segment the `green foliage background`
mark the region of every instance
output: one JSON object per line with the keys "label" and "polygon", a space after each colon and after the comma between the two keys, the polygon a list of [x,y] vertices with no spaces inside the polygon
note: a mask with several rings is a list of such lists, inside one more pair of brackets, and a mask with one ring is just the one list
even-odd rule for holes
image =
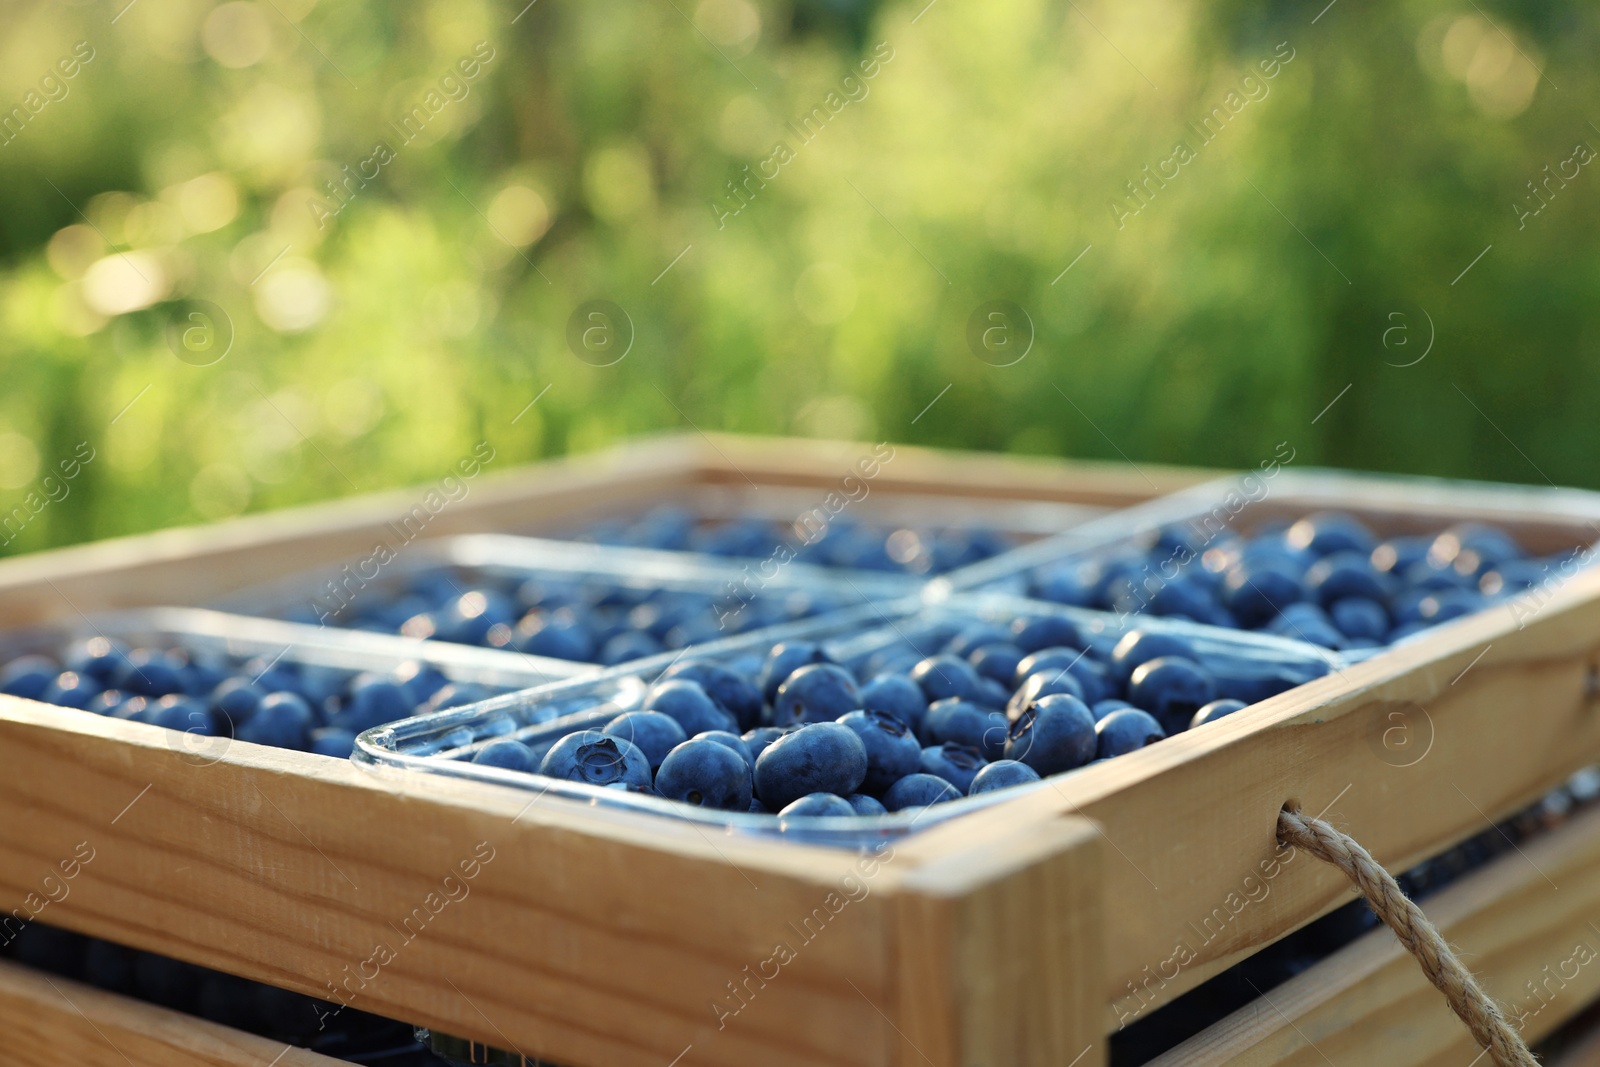
{"label": "green foliage background", "polygon": [[[1191,4],[1176,0],[895,0],[592,0],[371,2],[152,0],[20,1],[0,12],[0,111],[17,105],[79,40],[96,55],[0,152],[0,511],[9,508],[84,439],[98,457],[5,551],[34,548],[440,477],[482,437],[506,465],[670,428],[843,436],[1086,457],[1252,466],[1287,439],[1303,463],[1600,486],[1594,463],[1598,174],[1547,184],[1540,214],[1528,185],[1600,138],[1595,55],[1600,9],[1568,0],[1430,0]],[[565,335],[574,307],[596,297],[624,307],[636,331],[627,359],[603,369],[574,358]],[[119,315],[89,310],[89,261],[126,252],[160,275],[160,300]],[[968,317],[996,298],[1027,309],[1037,336],[1021,363],[994,367],[968,350]],[[200,298],[221,307],[235,334],[226,358],[203,368],[178,361],[164,331]],[[495,50],[464,99],[447,104],[408,145],[391,124],[481,41]],[[307,198],[382,140],[397,156],[319,231]],[[237,213],[206,233],[175,220],[183,183],[207,173],[237,192]],[[549,229],[517,249],[487,219],[508,185],[532,189],[548,208]],[[1119,227],[1112,201],[1186,139],[1198,155]],[[733,216],[726,182],[767,159],[782,140],[795,156]],[[1187,125],[1251,84],[1264,87],[1202,148]],[[786,126],[844,89],[857,94],[807,143]],[[872,79],[843,82],[867,54],[893,50]],[[1268,81],[1257,64],[1285,45],[1295,57]],[[307,329],[285,329],[281,313],[321,304]]]}

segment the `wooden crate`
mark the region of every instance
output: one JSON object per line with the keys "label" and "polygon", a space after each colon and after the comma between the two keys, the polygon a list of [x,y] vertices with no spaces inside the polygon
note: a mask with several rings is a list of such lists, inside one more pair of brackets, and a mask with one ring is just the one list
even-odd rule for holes
{"label": "wooden crate", "polygon": [[183,1067],[338,1067],[341,1061],[201,1019],[5,962],[0,963],[0,1048],[9,1067]]}
{"label": "wooden crate", "polygon": [[[1600,809],[1592,811],[1506,855],[1427,900],[1425,911],[1465,959],[1531,1045],[1551,1033],[1567,1018],[1600,997],[1600,934],[1594,919],[1600,912]],[[1378,929],[1156,1060],[1148,1067],[1296,1067],[1332,1063],[1397,1063],[1423,1065],[1466,1065],[1479,1052],[1475,1042],[1391,933]],[[1572,1064],[1600,1062],[1600,1043],[1568,1054]]]}
{"label": "wooden crate", "polygon": [[[1568,580],[1531,619],[1486,612],[1198,731],[1074,775],[1056,786],[910,837],[878,857],[707,834],[699,828],[461,781],[380,773],[240,743],[203,769],[180,760],[154,728],[5,699],[0,713],[0,889],[22,901],[78,842],[93,842],[97,857],[39,919],[571,1065],[774,1064],[1083,1065],[1103,1063],[1105,1038],[1132,1009],[1149,1010],[1349,898],[1342,877],[1304,857],[1267,875],[1278,808],[1292,799],[1339,822],[1393,869],[1437,852],[1524,804],[1600,753],[1593,680],[1600,662],[1600,571]],[[14,624],[111,606],[207,599],[254,581],[362,553],[413,494],[401,493],[0,563],[0,613]],[[440,513],[434,533],[560,525],[661,499],[686,486],[735,481],[827,488],[862,447],[686,437],[480,483],[462,503]],[[900,450],[873,490],[1121,505],[1210,476],[1205,472],[1127,470]],[[1433,738],[1426,758],[1402,768],[1381,743],[1395,715]],[[1209,918],[1218,928],[1169,979],[1161,966]],[[1254,877],[1271,892],[1216,923]]]}

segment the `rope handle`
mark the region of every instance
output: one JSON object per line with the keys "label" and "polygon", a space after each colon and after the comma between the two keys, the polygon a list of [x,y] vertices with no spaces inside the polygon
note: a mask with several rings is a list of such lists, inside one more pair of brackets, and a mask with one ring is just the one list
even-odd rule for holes
{"label": "rope handle", "polygon": [[1372,909],[1417,960],[1431,983],[1443,994],[1453,1010],[1498,1067],[1539,1067],[1538,1062],[1498,1007],[1448,945],[1436,927],[1403,892],[1393,877],[1357,842],[1328,823],[1285,808],[1278,816],[1278,839],[1285,844],[1302,849],[1340,869],[1354,883]]}

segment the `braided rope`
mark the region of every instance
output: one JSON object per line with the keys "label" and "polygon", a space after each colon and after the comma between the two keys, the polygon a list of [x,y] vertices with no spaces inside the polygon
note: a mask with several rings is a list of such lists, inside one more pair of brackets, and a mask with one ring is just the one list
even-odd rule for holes
{"label": "braided rope", "polygon": [[1431,983],[1444,995],[1452,1009],[1499,1067],[1538,1067],[1538,1063],[1500,1009],[1451,950],[1435,926],[1403,892],[1395,881],[1357,842],[1324,821],[1286,810],[1279,813],[1278,840],[1303,850],[1339,868],[1355,884],[1373,910],[1417,960]]}

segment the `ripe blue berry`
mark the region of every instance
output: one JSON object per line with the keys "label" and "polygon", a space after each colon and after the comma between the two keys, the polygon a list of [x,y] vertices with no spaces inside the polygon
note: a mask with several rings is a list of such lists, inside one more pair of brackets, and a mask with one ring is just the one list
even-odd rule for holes
{"label": "ripe blue berry", "polygon": [[763,698],[770,704],[776,697],[778,689],[791,674],[805,665],[831,662],[831,659],[821,647],[809,642],[792,641],[778,644],[772,648],[758,676]]}
{"label": "ripe blue berry", "polygon": [[289,692],[273,692],[263,699],[254,715],[237,729],[236,736],[239,740],[275,747],[302,750],[307,746],[310,731],[315,724],[315,718],[307,702],[297,694]]}
{"label": "ripe blue berry", "polygon": [[681,679],[696,682],[721,707],[735,717],[741,730],[749,731],[759,724],[763,706],[762,692],[742,674],[716,663],[698,660],[685,660],[677,663],[663,673],[660,680]]}
{"label": "ripe blue berry", "polygon": [[662,763],[655,780],[656,791],[663,797],[697,806],[736,811],[748,811],[753,794],[750,768],[744,756],[715,739],[692,738],[673,749]]}
{"label": "ripe blue berry", "polygon": [[848,799],[832,794],[819,792],[809,794],[792,802],[777,813],[780,818],[807,817],[849,817],[858,814]]}
{"label": "ripe blue berry", "polygon": [[1154,659],[1167,656],[1178,656],[1192,660],[1196,657],[1189,643],[1180,638],[1164,633],[1136,629],[1128,632],[1118,641],[1111,654],[1109,667],[1112,678],[1119,686],[1127,686],[1137,666]]}
{"label": "ripe blue berry", "polygon": [[688,735],[678,721],[658,712],[646,711],[625,713],[612,720],[601,732],[609,735],[624,738],[637,746],[646,756],[652,771],[658,769],[662,761],[671,750],[688,739]]}
{"label": "ripe blue berry", "polygon": [[773,703],[774,725],[784,726],[808,723],[831,722],[848,713],[862,708],[861,693],[850,673],[838,665],[817,663],[803,666],[794,671],[778,688]]}
{"label": "ripe blue berry", "polygon": [[979,750],[963,745],[949,742],[923,748],[920,755],[920,768],[922,773],[936,776],[949,782],[963,794],[967,792],[976,774],[986,766],[987,762]]}
{"label": "ripe blue berry", "polygon": [[780,737],[789,732],[791,728],[769,726],[756,728],[741,735],[741,739],[744,741],[753,761],[759,758],[763,750]]}
{"label": "ripe blue berry", "polygon": [[1031,618],[1019,618],[1013,623],[1014,643],[1026,653],[1036,652],[1045,648],[1068,647],[1079,648],[1084,646],[1076,624],[1064,617],[1051,615]]}
{"label": "ripe blue berry", "polygon": [[1190,724],[1190,729],[1221,718],[1248,707],[1244,701],[1228,698],[1213,700],[1197,710]]}
{"label": "ripe blue berry", "polygon": [[472,763],[527,773],[532,773],[537,769],[538,761],[527,745],[513,739],[501,739],[493,742],[479,750],[473,758]]}
{"label": "ripe blue berry", "polygon": [[846,799],[856,815],[861,816],[873,816],[886,814],[888,809],[876,798],[858,793],[849,795]]}
{"label": "ripe blue berry", "polygon": [[980,678],[974,668],[963,659],[947,655],[941,655],[927,658],[917,663],[910,673],[910,679],[919,686],[927,699],[932,701],[955,697],[971,701],[978,695]]}
{"label": "ripe blue berry", "polygon": [[968,795],[978,795],[982,793],[1009,788],[1041,780],[1039,774],[1026,764],[1013,760],[1001,759],[981,768],[973,778],[968,788]]}
{"label": "ripe blue berry", "polygon": [[768,745],[756,761],[755,782],[757,794],[768,809],[778,811],[808,793],[825,792],[845,796],[857,792],[867,773],[868,763],[866,750],[857,734],[847,726],[834,722],[804,725]]}
{"label": "ripe blue berry", "polygon": [[1128,753],[1163,739],[1167,736],[1160,723],[1148,713],[1136,708],[1128,707],[1113,711],[1094,725],[1097,737],[1096,759],[1110,758]]}
{"label": "ripe blue berry", "polygon": [[539,773],[545,776],[600,786],[618,785],[634,791],[648,791],[652,785],[648,759],[639,748],[623,738],[610,736],[592,729],[567,735],[556,742],[546,754],[539,767]]}
{"label": "ripe blue berry", "polygon": [[918,770],[922,747],[909,727],[895,716],[879,711],[854,711],[839,718],[838,722],[852,730],[862,742],[868,761],[867,773],[859,788],[867,794],[880,795],[900,778]]}
{"label": "ripe blue berry", "polygon": [[718,730],[737,731],[737,725],[732,716],[721,708],[694,682],[681,679],[656,682],[645,694],[641,704],[645,710],[658,712],[676,720],[688,737],[706,731]]}
{"label": "ripe blue berry", "polygon": [[1185,728],[1199,708],[1216,698],[1216,685],[1211,675],[1192,659],[1175,655],[1168,655],[1144,662],[1133,671],[1128,687],[1128,701],[1152,713],[1169,733],[1178,732]]}
{"label": "ripe blue berry", "polygon": [[961,795],[950,782],[940,777],[924,773],[915,773],[900,779],[884,794],[883,803],[888,811],[892,812],[960,799]]}
{"label": "ripe blue berry", "polygon": [[[348,759],[352,756],[355,746],[356,736],[348,730],[334,727],[323,727],[310,731],[308,751],[317,754],[339,759]],[[532,770],[531,761],[528,769]]]}
{"label": "ripe blue berry", "polygon": [[928,701],[920,687],[904,674],[884,674],[876,678],[861,690],[862,708],[871,711],[879,711],[894,715],[914,730],[918,730],[928,707]]}
{"label": "ripe blue berry", "polygon": [[42,655],[26,655],[10,661],[0,673],[0,692],[26,699],[39,700],[60,673],[60,668],[54,660]]}
{"label": "ripe blue berry", "polygon": [[1045,777],[1076,768],[1094,758],[1097,743],[1093,716],[1081,700],[1066,694],[1053,694],[1041,698],[1025,709],[1011,725],[1004,752],[1005,758],[1023,762]]}

